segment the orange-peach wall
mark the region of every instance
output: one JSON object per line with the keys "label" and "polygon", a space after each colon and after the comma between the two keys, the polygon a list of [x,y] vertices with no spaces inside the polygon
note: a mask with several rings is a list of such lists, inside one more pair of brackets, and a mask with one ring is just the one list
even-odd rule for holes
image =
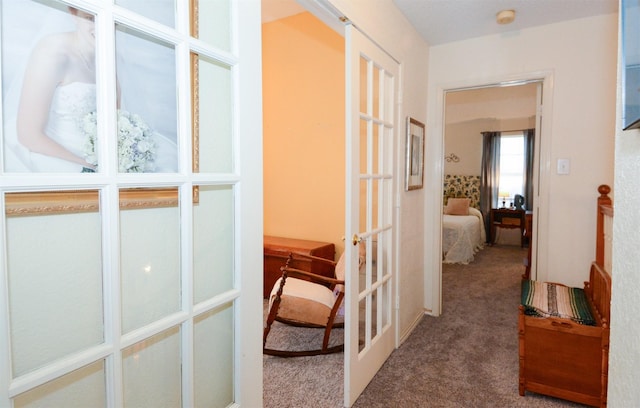
{"label": "orange-peach wall", "polygon": [[338,255],[343,251],[345,187],[345,107],[344,96],[345,82],[344,39],[308,12],[263,24],[263,91],[264,159],[264,234],[335,243]]}

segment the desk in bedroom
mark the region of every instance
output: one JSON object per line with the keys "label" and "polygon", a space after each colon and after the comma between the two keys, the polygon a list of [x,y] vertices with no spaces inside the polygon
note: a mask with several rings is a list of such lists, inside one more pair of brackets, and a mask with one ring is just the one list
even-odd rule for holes
{"label": "desk in bedroom", "polygon": [[497,208],[491,209],[490,216],[490,235],[489,242],[493,244],[496,237],[496,227],[512,229],[516,228],[520,229],[521,246],[524,247],[525,236],[524,235],[526,225],[525,214],[525,210],[520,210],[508,208]]}
{"label": "desk in bedroom", "polygon": [[[264,298],[268,298],[274,284],[281,275],[280,268],[285,265],[289,253],[299,253],[311,255],[332,260],[335,260],[335,245],[332,243],[271,236],[264,236],[264,275],[263,292]],[[333,277],[334,270],[326,265],[320,264],[316,260],[315,262],[309,261],[310,265],[308,269],[303,267],[301,268],[323,276]]]}

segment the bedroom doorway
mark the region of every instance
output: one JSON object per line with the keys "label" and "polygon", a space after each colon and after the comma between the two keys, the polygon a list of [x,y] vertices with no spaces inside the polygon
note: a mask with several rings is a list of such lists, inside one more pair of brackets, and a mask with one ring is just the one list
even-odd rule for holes
{"label": "bedroom doorway", "polygon": [[[483,132],[499,132],[503,135],[521,133],[529,129],[535,129],[533,149],[533,166],[528,178],[533,188],[526,198],[529,204],[525,210],[532,221],[533,233],[526,241],[531,249],[531,276],[535,279],[539,258],[539,247],[537,240],[541,216],[540,209],[541,171],[540,173],[542,130],[542,90],[545,80],[536,78],[485,85],[460,88],[445,91],[443,135],[443,174],[444,196],[460,194],[464,188],[475,193],[475,206],[478,207],[479,194],[483,156]],[[457,259],[455,254],[448,256],[446,252],[451,243],[451,233],[447,231],[443,222],[441,241],[445,262],[462,263],[474,258]],[[501,230],[501,243],[507,244],[520,245],[519,229]],[[486,242],[493,241],[488,220],[489,211],[486,205],[482,212],[486,229]],[[506,192],[502,192],[507,207],[514,205],[515,193]],[[489,210],[497,205],[488,205]]]}
{"label": "bedroom doorway", "polygon": [[[349,43],[340,33],[345,31],[344,23],[335,16],[319,16],[313,2],[302,2],[310,11],[288,17],[286,23],[263,26],[264,175],[265,181],[264,234],[328,242],[335,244],[336,260],[343,252],[351,258],[347,270],[347,287],[353,289],[346,294],[345,352],[338,371],[329,378],[318,378],[346,399],[337,404],[351,405],[395,347],[397,311],[394,307],[396,258],[395,253],[395,223],[398,215],[393,206],[397,183],[394,152],[397,148],[397,90],[399,86],[399,64],[381,49],[373,50],[376,46],[362,34],[351,33]],[[359,240],[366,248],[367,266],[359,273],[356,248]],[[345,104],[345,90],[352,92],[353,104]],[[350,123],[347,133],[350,144],[345,143],[346,122]],[[302,370],[318,371],[318,361],[316,365]],[[286,43],[286,48],[275,42],[276,37]],[[339,31],[328,20],[342,24]],[[286,361],[287,368],[296,365],[297,361]],[[265,396],[269,392],[270,382],[265,382]],[[310,199],[309,204],[301,205],[300,199]],[[265,361],[265,371],[272,361]],[[309,76],[315,78],[310,85]],[[343,381],[332,384],[338,378]]]}

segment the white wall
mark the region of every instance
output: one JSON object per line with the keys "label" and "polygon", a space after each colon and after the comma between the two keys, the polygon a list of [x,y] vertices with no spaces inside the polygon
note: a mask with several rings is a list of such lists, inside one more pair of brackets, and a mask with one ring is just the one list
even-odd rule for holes
{"label": "white wall", "polygon": [[[494,35],[431,47],[429,59],[429,100],[427,146],[431,167],[424,172],[429,178],[426,192],[440,185],[442,170],[442,91],[456,87],[493,83],[502,80],[516,79],[539,73],[549,78],[547,85],[551,89],[552,107],[547,106],[551,114],[543,118],[543,131],[547,130],[547,156],[542,156],[541,166],[550,173],[539,201],[549,210],[546,225],[539,225],[540,239],[548,249],[541,261],[549,266],[538,277],[580,287],[588,276],[589,266],[595,255],[595,200],[598,184],[613,183],[613,138],[616,80],[617,14],[588,18],[528,29],[503,35]],[[437,307],[439,278],[439,239],[440,199],[433,197],[426,202],[426,259],[433,259],[427,280],[432,283],[432,299],[427,292],[427,303]],[[555,175],[555,163],[558,158],[569,158],[571,162],[571,175]]]}
{"label": "white wall", "polygon": [[535,127],[536,101],[536,83],[517,86],[484,88],[451,92],[447,92],[445,102],[445,157],[454,154],[460,158],[459,162],[444,160],[444,174],[467,175],[480,175],[482,156],[482,139],[481,132],[486,131],[505,131],[526,129]]}
{"label": "white wall", "polygon": [[640,229],[640,213],[637,206],[640,189],[640,130],[621,131],[621,119],[622,111],[620,90],[622,84],[618,79],[618,107],[616,116],[615,159],[614,205],[615,211],[613,241],[611,332],[608,405],[612,407],[637,406],[640,399],[640,389],[637,385],[640,374],[640,349],[637,344],[640,337],[640,323],[636,317],[638,296],[640,289],[640,252],[637,248],[638,236]]}
{"label": "white wall", "polygon": [[[405,116],[410,116],[424,123],[429,118],[425,117],[427,106],[427,91],[426,74],[428,66],[428,46],[390,0],[377,0],[375,7],[371,7],[371,0],[329,0],[335,7],[340,10],[358,27],[372,38],[401,63],[401,92],[402,98],[398,120],[400,125],[397,157],[398,167],[398,184],[404,186]],[[424,196],[421,190],[408,192],[402,191],[400,195],[400,220],[398,228],[400,245],[398,249],[399,263],[399,289],[400,305],[399,326],[401,335],[404,339],[423,314],[423,294],[424,266],[422,253],[424,246]]]}

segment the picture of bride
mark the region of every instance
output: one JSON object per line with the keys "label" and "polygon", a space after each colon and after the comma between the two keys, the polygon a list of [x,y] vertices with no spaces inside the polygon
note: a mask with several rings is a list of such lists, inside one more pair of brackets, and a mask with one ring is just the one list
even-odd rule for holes
{"label": "picture of bride", "polygon": [[[97,118],[96,69],[95,58],[96,50],[94,14],[50,0],[2,0],[2,58],[3,136],[5,172],[40,172],[71,173],[100,171],[98,160],[97,124],[101,119]],[[170,84],[175,88],[174,49],[137,35],[132,31],[119,27],[116,31],[117,74],[119,86],[117,92],[118,172],[177,172],[177,126],[175,89],[160,84]],[[143,63],[135,60],[145,56]]]}

